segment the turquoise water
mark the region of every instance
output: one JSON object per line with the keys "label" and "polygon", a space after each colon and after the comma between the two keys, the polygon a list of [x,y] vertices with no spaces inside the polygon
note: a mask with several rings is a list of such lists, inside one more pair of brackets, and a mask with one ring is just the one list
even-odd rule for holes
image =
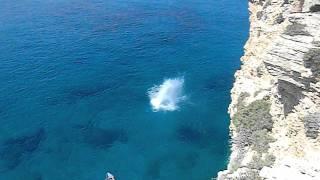
{"label": "turquoise water", "polygon": [[[52,0],[0,0],[0,147],[0,179],[7,180],[102,180],[107,171],[111,172],[120,180],[137,180],[180,179],[196,180],[209,179],[226,166],[228,158],[228,120],[227,108],[230,101],[229,94],[232,85],[234,72],[239,66],[244,43],[248,35],[247,1],[211,0]],[[182,82],[180,87],[182,100],[170,111],[152,108],[149,97],[151,89],[169,79],[179,78]]]}

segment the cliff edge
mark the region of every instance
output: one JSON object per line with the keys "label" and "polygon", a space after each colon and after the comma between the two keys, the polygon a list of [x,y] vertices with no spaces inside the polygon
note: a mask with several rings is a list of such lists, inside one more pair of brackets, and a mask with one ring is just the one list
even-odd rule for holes
{"label": "cliff edge", "polygon": [[235,82],[231,92],[232,100],[229,109],[231,120],[230,126],[232,150],[227,170],[219,172],[217,180],[224,180],[239,179],[248,180],[270,179],[281,180],[320,180],[320,174],[320,0],[249,0],[250,22],[250,36],[245,46],[245,55],[241,58],[242,64],[241,69],[235,73]]}

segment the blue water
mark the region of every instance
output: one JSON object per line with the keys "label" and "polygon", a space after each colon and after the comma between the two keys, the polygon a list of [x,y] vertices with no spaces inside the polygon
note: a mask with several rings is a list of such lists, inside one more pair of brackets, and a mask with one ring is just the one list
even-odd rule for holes
{"label": "blue water", "polygon": [[[228,120],[227,108],[230,101],[229,94],[232,85],[234,72],[239,68],[244,43],[248,35],[248,25],[247,2],[235,0],[67,0],[0,0],[0,172],[0,180],[103,180],[106,172],[110,171],[120,180],[138,180],[177,179],[200,180],[213,178],[218,171],[225,168],[228,158]],[[162,83],[167,78],[184,78],[183,93],[186,98],[175,111],[153,111],[148,94],[149,89]]]}

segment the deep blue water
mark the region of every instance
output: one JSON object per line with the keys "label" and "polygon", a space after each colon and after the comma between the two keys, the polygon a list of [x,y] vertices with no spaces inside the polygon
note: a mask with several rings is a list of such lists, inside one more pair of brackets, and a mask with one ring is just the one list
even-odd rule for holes
{"label": "deep blue water", "polygon": [[[110,171],[120,180],[134,180],[181,179],[196,180],[209,179],[226,166],[228,158],[228,120],[227,108],[230,101],[229,95],[235,70],[239,68],[244,43],[248,35],[248,25],[247,2],[235,0],[71,0],[0,0],[0,180],[103,180],[106,172]],[[184,77],[184,93],[187,97],[178,110],[170,112],[152,112],[147,91],[156,84],[161,84],[165,78]]]}

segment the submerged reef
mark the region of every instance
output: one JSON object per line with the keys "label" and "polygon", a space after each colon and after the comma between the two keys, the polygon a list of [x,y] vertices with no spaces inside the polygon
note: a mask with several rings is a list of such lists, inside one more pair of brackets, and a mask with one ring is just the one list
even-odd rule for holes
{"label": "submerged reef", "polygon": [[37,131],[30,134],[24,135],[19,137],[11,138],[2,143],[0,147],[0,157],[1,165],[4,165],[0,169],[5,170],[11,170],[15,168],[22,162],[24,158],[27,158],[39,148],[41,142],[46,139],[46,134],[44,129],[40,127]]}
{"label": "submerged reef", "polygon": [[188,143],[199,147],[208,147],[206,146],[210,145],[210,134],[204,129],[198,129],[192,126],[188,125],[181,125],[183,126],[179,126],[176,130],[176,138],[180,141],[184,143]]}
{"label": "submerged reef", "polygon": [[122,130],[118,129],[106,129],[98,127],[95,127],[91,125],[78,125],[74,127],[79,131],[81,137],[81,141],[95,148],[100,148],[107,149],[112,147],[116,142],[127,143],[128,139],[128,136],[126,132]]}
{"label": "submerged reef", "polygon": [[192,152],[181,153],[177,154],[178,153],[172,153],[165,155],[166,156],[156,158],[148,162],[147,166],[146,167],[145,175],[146,179],[162,179],[161,177],[161,173],[165,171],[167,166],[172,166],[176,167],[183,172],[191,170],[197,165],[197,162],[199,158],[199,155],[195,152],[190,151]]}

